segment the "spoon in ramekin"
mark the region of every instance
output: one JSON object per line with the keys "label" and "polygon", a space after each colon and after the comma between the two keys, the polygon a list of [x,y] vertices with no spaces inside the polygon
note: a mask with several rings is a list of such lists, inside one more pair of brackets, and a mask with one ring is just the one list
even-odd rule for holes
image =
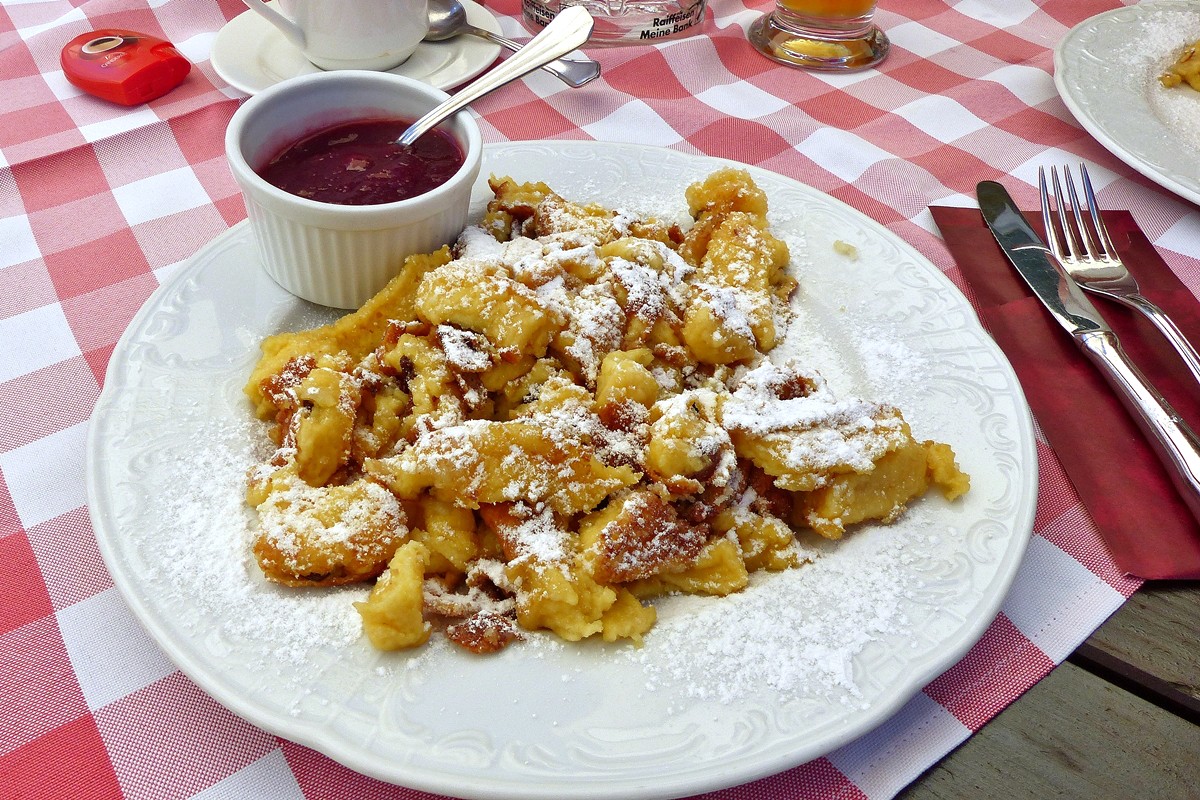
{"label": "spoon in ramekin", "polygon": [[397,140],[398,145],[408,146],[440,122],[486,94],[541,67],[582,46],[589,38],[594,26],[594,19],[583,6],[571,6],[561,10],[545,28],[518,52],[456,93],[412,124]]}
{"label": "spoon in ramekin", "polygon": [[[464,34],[471,35],[496,43],[514,52],[519,52],[522,46],[518,43],[485,29],[473,25],[468,21],[467,10],[460,0],[428,0],[429,31],[424,37],[426,41],[439,42]],[[598,62],[585,57],[581,59],[573,58],[561,58],[540,67],[573,88],[581,87],[600,75],[601,67]]]}

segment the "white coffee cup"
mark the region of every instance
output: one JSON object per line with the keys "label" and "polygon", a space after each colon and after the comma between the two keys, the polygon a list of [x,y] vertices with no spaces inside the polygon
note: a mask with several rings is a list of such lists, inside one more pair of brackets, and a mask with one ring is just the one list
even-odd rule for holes
{"label": "white coffee cup", "polygon": [[243,0],[245,4],[272,24],[315,65],[326,70],[351,69],[388,70],[404,62],[416,48],[428,31],[428,15],[427,0],[289,0],[284,7],[286,15],[261,0]]}

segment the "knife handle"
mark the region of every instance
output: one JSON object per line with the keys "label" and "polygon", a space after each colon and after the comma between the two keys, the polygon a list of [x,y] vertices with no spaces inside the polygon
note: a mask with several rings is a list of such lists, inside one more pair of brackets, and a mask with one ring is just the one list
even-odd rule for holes
{"label": "knife handle", "polygon": [[1094,331],[1077,335],[1077,341],[1084,353],[1101,371],[1148,440],[1156,455],[1168,470],[1170,478],[1194,517],[1200,522],[1200,439],[1159,392],[1149,382],[1122,349],[1115,334],[1110,331]]}

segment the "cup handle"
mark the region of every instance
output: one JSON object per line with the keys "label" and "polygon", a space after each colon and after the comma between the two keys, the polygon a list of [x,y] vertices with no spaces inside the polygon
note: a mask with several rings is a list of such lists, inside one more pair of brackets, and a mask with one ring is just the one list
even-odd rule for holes
{"label": "cup handle", "polygon": [[243,0],[246,6],[251,10],[257,13],[281,31],[290,42],[302,51],[307,50],[307,42],[303,30],[294,22],[268,6],[261,0]]}

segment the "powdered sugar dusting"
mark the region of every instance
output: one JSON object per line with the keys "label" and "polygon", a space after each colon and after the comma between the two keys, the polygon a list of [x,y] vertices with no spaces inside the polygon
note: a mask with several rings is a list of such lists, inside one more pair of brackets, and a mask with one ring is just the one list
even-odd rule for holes
{"label": "powdered sugar dusting", "polygon": [[884,330],[864,330],[856,342],[857,349],[863,360],[863,366],[867,379],[877,391],[887,391],[893,398],[901,391],[910,394],[917,392],[929,381],[929,366],[928,361],[905,342],[895,336],[888,336]]}
{"label": "powdered sugar dusting", "polygon": [[492,359],[488,351],[488,344],[486,338],[477,333],[466,331],[447,325],[438,325],[437,336],[448,363],[457,371],[474,373],[486,371],[492,365]]}
{"label": "powdered sugar dusting", "polygon": [[[853,539],[833,544],[807,540],[803,555],[815,561],[798,569],[768,574],[756,573],[747,588],[716,603],[693,597],[669,597],[656,602],[660,619],[646,637],[646,649],[627,655],[646,669],[648,691],[676,691],[686,696],[727,703],[761,692],[764,684],[778,692],[782,701],[808,697],[837,698],[839,702],[862,704],[862,695],[850,663],[868,644],[884,636],[906,634],[912,626],[901,610],[902,601],[912,596],[908,565],[913,561],[915,546],[928,536],[928,521],[912,508],[902,526],[873,535],[864,531]],[[687,652],[687,658],[663,659],[656,656],[663,652]]]}
{"label": "powdered sugar dusting", "polygon": [[532,507],[521,501],[513,505],[512,514],[520,522],[505,529],[503,536],[505,545],[514,551],[514,556],[509,563],[531,561],[543,564],[566,564],[572,554],[567,532],[556,523],[551,507],[539,503]]}
{"label": "powdered sugar dusting", "polygon": [[[147,532],[146,546],[155,550],[153,561],[160,566],[147,578],[181,611],[183,625],[204,629],[216,625],[216,636],[259,651],[263,664],[302,666],[309,658],[314,641],[336,649],[358,644],[362,624],[351,603],[366,598],[367,587],[295,590],[267,583],[251,554],[253,511],[245,505],[246,470],[263,458],[249,442],[266,440],[260,422],[217,419],[191,411],[184,414],[180,426],[192,434],[172,441],[172,446],[161,454],[172,480],[155,502],[161,504],[161,529]],[[284,680],[295,679],[296,671],[285,668],[277,677]]]}

